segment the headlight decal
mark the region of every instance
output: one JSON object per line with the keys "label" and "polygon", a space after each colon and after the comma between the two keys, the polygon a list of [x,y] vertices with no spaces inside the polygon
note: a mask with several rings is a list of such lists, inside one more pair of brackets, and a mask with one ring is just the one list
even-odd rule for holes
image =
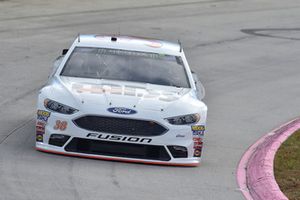
{"label": "headlight decal", "polygon": [[63,114],[69,114],[67,115],[73,114],[78,111],[78,110],[71,107],[55,101],[49,99],[45,99],[44,102],[44,106],[49,110]]}
{"label": "headlight decal", "polygon": [[186,115],[173,117],[167,118],[166,119],[170,124],[177,125],[185,125],[197,123],[200,119],[200,115],[198,114],[189,114],[191,115]]}

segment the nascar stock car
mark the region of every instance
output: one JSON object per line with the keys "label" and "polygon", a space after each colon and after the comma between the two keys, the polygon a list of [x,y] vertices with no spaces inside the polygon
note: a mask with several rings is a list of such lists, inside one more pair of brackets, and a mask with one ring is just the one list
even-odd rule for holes
{"label": "nascar stock car", "polygon": [[100,159],[153,164],[187,166],[196,166],[200,163],[207,111],[207,106],[201,101],[204,96],[204,89],[196,74],[191,71],[180,43],[173,43],[160,40],[128,36],[79,35],[70,48],[64,50],[61,56],[57,58],[47,84],[39,92],[37,109],[36,132],[36,149],[45,152],[74,156]]}

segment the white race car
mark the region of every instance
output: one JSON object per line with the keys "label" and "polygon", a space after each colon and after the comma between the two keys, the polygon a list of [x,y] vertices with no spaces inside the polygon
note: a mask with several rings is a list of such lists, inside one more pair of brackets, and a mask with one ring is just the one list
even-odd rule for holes
{"label": "white race car", "polygon": [[204,89],[197,77],[190,69],[180,44],[153,39],[124,36],[79,35],[69,49],[63,50],[63,54],[55,62],[54,67],[47,84],[40,90],[38,98],[36,128],[36,150],[66,155],[100,159],[153,164],[187,166],[196,166],[200,163],[203,137],[205,130],[207,107],[201,100],[204,96]]}

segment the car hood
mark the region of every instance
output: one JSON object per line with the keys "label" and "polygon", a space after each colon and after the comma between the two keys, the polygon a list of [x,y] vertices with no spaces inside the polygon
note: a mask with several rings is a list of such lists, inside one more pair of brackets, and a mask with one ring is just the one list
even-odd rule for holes
{"label": "car hood", "polygon": [[174,104],[180,105],[180,101],[187,98],[191,98],[190,93],[191,89],[185,88],[179,88],[168,86],[163,86],[143,83],[139,83],[123,81],[104,80],[67,77],[60,77],[60,81],[51,84],[58,84],[65,88],[72,97],[77,103],[75,104],[82,106],[86,105],[91,106],[116,107],[122,107],[158,111],[166,109]]}

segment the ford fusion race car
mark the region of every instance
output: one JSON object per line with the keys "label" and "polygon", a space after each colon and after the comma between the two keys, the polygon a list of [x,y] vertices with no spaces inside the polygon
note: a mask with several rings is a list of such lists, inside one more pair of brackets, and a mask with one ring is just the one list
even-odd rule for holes
{"label": "ford fusion race car", "polygon": [[200,163],[207,111],[207,107],[201,100],[204,96],[204,89],[197,77],[190,69],[181,45],[160,40],[126,36],[79,35],[69,49],[63,50],[63,54],[56,60],[47,84],[40,90],[38,98],[36,128],[36,150],[66,155],[101,159],[154,164],[188,166],[196,166]]}

